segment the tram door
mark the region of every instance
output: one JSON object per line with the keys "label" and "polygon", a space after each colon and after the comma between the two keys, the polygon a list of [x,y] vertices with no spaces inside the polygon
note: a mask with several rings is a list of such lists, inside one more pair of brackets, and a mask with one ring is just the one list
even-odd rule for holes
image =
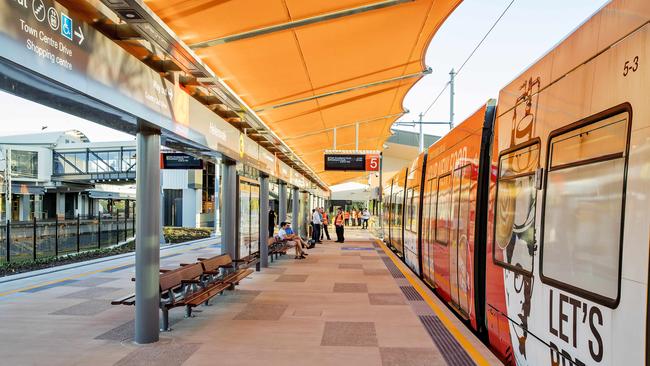
{"label": "tram door", "polygon": [[455,170],[453,174],[452,191],[451,237],[449,249],[450,267],[450,292],[453,305],[454,305],[466,315],[469,315],[469,286],[470,282],[468,268],[472,264],[470,259],[469,246],[470,195],[471,179],[471,165],[467,165]]}

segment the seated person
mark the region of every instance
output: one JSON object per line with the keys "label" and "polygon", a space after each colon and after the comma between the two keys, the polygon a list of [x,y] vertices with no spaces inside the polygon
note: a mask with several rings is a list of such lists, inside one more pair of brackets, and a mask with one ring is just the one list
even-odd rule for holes
{"label": "seated person", "polygon": [[[292,240],[299,242],[301,244],[302,248],[310,248],[310,246],[298,235],[293,231],[291,227],[291,223],[286,222],[286,228],[285,230],[287,234],[289,239]],[[303,254],[307,255],[306,253]]]}
{"label": "seated person", "polygon": [[280,230],[276,236],[279,240],[284,241],[288,244],[289,247],[294,247],[296,252],[295,259],[302,259],[306,258],[302,250],[300,243],[290,238],[286,231],[287,223],[282,221],[280,224]]}

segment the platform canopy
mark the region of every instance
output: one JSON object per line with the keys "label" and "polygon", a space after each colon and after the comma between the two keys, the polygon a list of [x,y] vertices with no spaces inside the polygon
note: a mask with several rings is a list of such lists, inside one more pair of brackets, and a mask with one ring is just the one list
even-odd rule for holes
{"label": "platform canopy", "polygon": [[425,51],[433,35],[461,0],[229,0],[150,0],[145,2],[209,67],[253,109],[266,124],[292,148],[326,183],[331,185],[361,177],[361,173],[325,172],[323,166],[323,151],[334,148],[334,130],[336,126],[336,149],[355,149],[355,124],[359,122],[358,148],[365,150],[381,150],[384,142],[389,136],[392,123],[404,113],[402,102],[409,89],[427,72],[424,62]]}

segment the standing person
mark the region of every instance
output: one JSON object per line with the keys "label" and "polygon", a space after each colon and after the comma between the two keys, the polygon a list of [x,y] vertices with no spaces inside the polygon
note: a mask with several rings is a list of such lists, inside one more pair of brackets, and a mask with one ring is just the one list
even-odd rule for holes
{"label": "standing person", "polygon": [[320,230],[321,222],[322,222],[320,213],[317,209],[313,209],[312,212],[312,223],[313,227],[312,236],[312,247],[317,243],[322,243],[322,241],[320,241]]}
{"label": "standing person", "polygon": [[328,231],[329,217],[327,213],[324,209],[325,208],[321,207],[320,210],[322,218],[322,223],[321,242],[323,238],[323,234],[325,234],[327,238],[327,240],[331,240],[330,236]]}
{"label": "standing person", "polygon": [[344,243],[344,226],[345,220],[344,218],[345,216],[341,208],[338,208],[336,216],[334,221],[337,238],[336,242],[340,243]]}
{"label": "standing person", "polygon": [[350,215],[351,226],[356,226],[357,212],[356,208],[353,208]]}
{"label": "standing person", "polygon": [[361,218],[363,220],[362,225],[363,223],[363,229],[367,229],[368,227],[368,221],[370,218],[370,213],[367,208],[363,210]]}
{"label": "standing person", "polygon": [[276,216],[276,215],[273,209],[271,208],[269,212],[268,223],[268,238],[273,237],[275,224]]}
{"label": "standing person", "polygon": [[349,225],[350,217],[350,212],[346,210],[344,214],[344,222],[345,226],[347,226]]}

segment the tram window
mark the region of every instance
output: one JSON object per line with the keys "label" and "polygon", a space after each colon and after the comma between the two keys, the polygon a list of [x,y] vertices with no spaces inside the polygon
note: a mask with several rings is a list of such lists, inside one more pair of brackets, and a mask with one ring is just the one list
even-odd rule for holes
{"label": "tram window", "polygon": [[559,287],[566,286],[568,291],[574,290],[585,291],[596,300],[610,305],[617,300],[619,289],[620,248],[622,239],[623,203],[625,184],[625,156],[628,126],[628,113],[622,113],[550,138],[550,160],[545,197],[542,249],[542,277],[556,283]]}
{"label": "tram window", "polygon": [[413,209],[413,189],[408,189],[406,195],[407,193],[406,200],[406,214],[405,229],[412,231]]}
{"label": "tram window", "polygon": [[436,232],[435,236],[436,242],[443,244],[449,244],[449,234],[451,222],[451,174],[447,174],[440,177],[438,181],[438,194],[436,214]]}
{"label": "tram window", "polygon": [[412,219],[412,224],[411,229],[413,232],[417,232],[417,227],[419,219],[419,202],[420,188],[421,187],[417,186],[413,188],[412,195],[412,206],[413,210]]}
{"label": "tram window", "polygon": [[535,237],[535,220],[536,202],[535,171],[539,164],[539,144],[535,143],[502,155],[499,160],[499,178],[497,184],[497,189],[493,259],[495,263],[513,270],[528,273],[532,272],[534,254],[536,250]]}

